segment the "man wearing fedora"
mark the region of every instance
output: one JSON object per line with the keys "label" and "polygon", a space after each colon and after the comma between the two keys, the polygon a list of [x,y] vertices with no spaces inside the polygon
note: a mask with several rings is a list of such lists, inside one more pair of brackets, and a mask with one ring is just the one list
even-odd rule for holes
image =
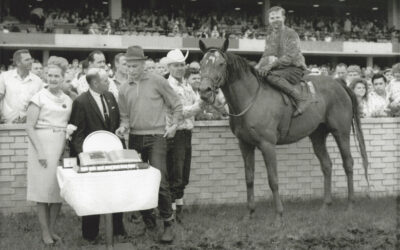
{"label": "man wearing fedora", "polygon": [[[172,138],[175,134],[178,123],[182,115],[182,105],[179,99],[167,81],[161,76],[148,72],[144,71],[146,56],[144,56],[143,49],[139,46],[132,46],[127,49],[126,56],[128,71],[128,84],[124,84],[121,88],[119,94],[119,101],[121,120],[121,124],[115,133],[122,138],[125,132],[129,132],[129,148],[139,152],[144,162],[149,161],[150,165],[160,170],[161,174],[161,180],[159,192],[159,202],[158,207],[160,214],[164,221],[164,230],[161,238],[161,242],[168,243],[172,242],[174,238],[174,233],[173,229],[174,221],[174,217],[172,209],[171,198],[166,165],[167,153],[167,138]],[[147,229],[152,229],[156,228],[156,219],[152,210],[141,211],[141,213]],[[172,114],[171,126],[166,127],[166,116],[167,110],[171,110]]]}
{"label": "man wearing fedora", "polygon": [[[172,205],[173,209],[176,213],[176,219],[181,222],[182,216],[183,198],[185,186],[188,184],[189,180],[192,148],[191,149],[192,130],[194,127],[194,119],[195,115],[202,111],[205,105],[191,87],[184,79],[185,69],[185,61],[188,56],[188,52],[187,51],[185,57],[179,49],[176,49],[169,51],[164,61],[170,74],[168,78],[168,82],[179,98],[183,106],[183,119],[179,121],[176,133],[173,138],[168,140],[168,145],[167,164],[172,201]],[[172,114],[168,112],[167,119],[167,127],[172,126],[173,118]]]}

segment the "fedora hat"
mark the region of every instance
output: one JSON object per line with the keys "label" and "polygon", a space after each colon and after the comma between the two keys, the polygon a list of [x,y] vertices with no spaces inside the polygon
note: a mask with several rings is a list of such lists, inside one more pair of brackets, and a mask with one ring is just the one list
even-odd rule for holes
{"label": "fedora hat", "polygon": [[165,58],[164,63],[167,65],[173,63],[184,63],[189,54],[189,53],[188,49],[185,56],[184,56],[180,49],[175,49],[168,52],[166,57]]}
{"label": "fedora hat", "polygon": [[129,46],[125,55],[126,60],[145,60],[149,57],[145,56],[144,57],[144,53],[142,47],[138,46]]}

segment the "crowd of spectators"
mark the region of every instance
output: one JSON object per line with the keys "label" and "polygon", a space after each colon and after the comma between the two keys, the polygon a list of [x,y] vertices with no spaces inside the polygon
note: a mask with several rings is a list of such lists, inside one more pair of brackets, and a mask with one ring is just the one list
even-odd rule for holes
{"label": "crowd of spectators", "polygon": [[[198,9],[187,12],[180,10],[171,11],[142,9],[137,11],[125,11],[120,19],[113,20],[104,12],[99,10],[89,11],[86,7],[81,10],[67,11],[58,9],[54,10],[45,10],[38,8],[32,10],[30,19],[22,22],[29,22],[35,25],[33,29],[25,28],[27,32],[70,32],[87,34],[146,35],[157,35],[191,37],[210,37],[215,38],[224,37],[228,34],[232,38],[264,39],[267,30],[263,23],[261,15],[239,11],[226,11],[222,13],[212,12],[204,13]],[[366,41],[385,42],[399,37],[399,31],[389,26],[385,20],[375,20],[350,16],[310,16],[293,13],[287,13],[287,25],[295,29],[302,40],[317,41]],[[7,22],[11,17],[6,17],[3,26],[3,32],[13,32],[24,31],[17,22]],[[69,29],[61,29],[67,27]]]}
{"label": "crowd of spectators", "polygon": [[[400,64],[396,64],[391,68],[382,69],[377,65],[362,68],[357,65],[348,65],[341,63],[332,68],[328,65],[309,65],[308,70],[308,74],[313,75],[323,75],[343,80],[354,92],[359,99],[361,117],[367,117],[400,116]],[[63,88],[64,92],[73,99],[82,92],[80,80],[90,66],[91,62],[86,59],[80,62],[74,58],[65,73]],[[153,60],[149,58],[145,63],[147,71],[150,71],[166,77],[168,76],[168,70],[162,58]],[[32,63],[31,72],[41,78],[46,85],[47,66],[35,59]],[[210,108],[197,116],[197,120],[203,120],[226,119],[221,114]],[[114,79],[116,83],[120,82],[118,73],[111,64],[106,64],[104,59],[104,67],[109,75],[110,79]],[[186,79],[197,93],[200,82],[200,76],[196,74],[189,74],[193,77]],[[198,62],[194,61],[186,66],[189,69],[199,72],[200,66]],[[0,64],[0,74],[7,71],[15,69],[13,65],[6,66]],[[116,60],[113,64],[119,64]]]}

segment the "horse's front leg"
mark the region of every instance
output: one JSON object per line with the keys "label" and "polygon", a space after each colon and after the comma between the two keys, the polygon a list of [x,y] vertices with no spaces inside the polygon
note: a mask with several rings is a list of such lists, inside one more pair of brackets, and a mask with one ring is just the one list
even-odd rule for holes
{"label": "horse's front leg", "polygon": [[249,144],[239,139],[239,145],[242,155],[244,161],[245,171],[246,184],[247,192],[247,198],[249,213],[251,219],[253,215],[255,210],[254,193],[254,172],[255,158],[254,154],[255,146]]}
{"label": "horse's front leg", "polygon": [[277,167],[276,154],[275,145],[268,142],[264,142],[260,144],[260,149],[262,152],[263,158],[266,165],[268,176],[268,180],[270,188],[273,194],[273,196],[275,207],[276,216],[274,224],[278,226],[282,225],[283,207],[279,194]]}

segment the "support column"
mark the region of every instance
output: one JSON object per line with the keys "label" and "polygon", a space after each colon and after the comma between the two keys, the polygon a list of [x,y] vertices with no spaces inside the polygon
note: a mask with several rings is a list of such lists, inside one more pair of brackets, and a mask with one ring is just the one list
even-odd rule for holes
{"label": "support column", "polygon": [[366,60],[366,66],[369,67],[373,67],[373,57],[372,56],[368,56]]}
{"label": "support column", "polygon": [[388,12],[388,23],[389,27],[393,27],[393,25],[396,29],[400,29],[400,4],[398,0],[387,0],[388,2],[387,8]]}
{"label": "support column", "polygon": [[47,62],[49,58],[49,50],[44,50],[42,56],[42,63],[43,65],[47,65]]}
{"label": "support column", "polygon": [[122,0],[110,0],[109,5],[109,15],[111,18],[113,20],[121,18],[122,14]]}
{"label": "support column", "polygon": [[262,19],[264,24],[267,25],[268,25],[268,21],[267,12],[269,8],[270,10],[271,5],[270,7],[271,3],[270,5],[270,0],[264,0],[262,11]]}

